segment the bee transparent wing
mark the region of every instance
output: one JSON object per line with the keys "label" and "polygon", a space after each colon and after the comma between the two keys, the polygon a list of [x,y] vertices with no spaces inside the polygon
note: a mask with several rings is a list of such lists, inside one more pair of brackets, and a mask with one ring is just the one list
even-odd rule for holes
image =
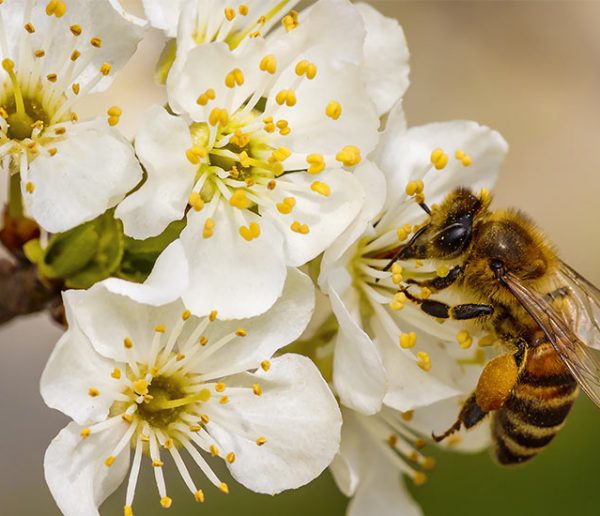
{"label": "bee transparent wing", "polygon": [[[532,317],[546,336],[582,389],[595,404],[600,408],[600,352],[586,345],[578,336],[572,326],[576,321],[571,314],[564,314],[557,311],[548,297],[528,289],[513,274],[507,273],[499,278],[506,287]],[[588,317],[593,317],[588,312]]]}
{"label": "bee transparent wing", "polygon": [[568,294],[565,298],[567,309],[573,319],[573,329],[580,338],[590,346],[600,350],[600,290],[565,263],[561,263],[560,271],[558,275],[562,284],[568,290]]}

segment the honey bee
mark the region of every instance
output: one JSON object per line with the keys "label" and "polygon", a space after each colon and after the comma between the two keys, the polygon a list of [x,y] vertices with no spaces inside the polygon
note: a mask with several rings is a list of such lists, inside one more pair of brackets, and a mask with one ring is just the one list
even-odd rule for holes
{"label": "honey bee", "polygon": [[[511,351],[487,362],[474,392],[463,405],[456,422],[443,435],[433,435],[434,441],[440,441],[463,427],[472,428],[490,413],[494,454],[500,464],[507,465],[521,463],[534,457],[548,445],[563,425],[580,388],[600,407],[600,358],[593,346],[600,346],[600,290],[559,259],[545,237],[522,212],[512,210],[490,211],[490,194],[483,190],[478,196],[468,189],[460,188],[448,194],[439,207],[432,210],[422,204],[430,219],[406,243],[380,256],[391,259],[386,269],[398,260],[432,259],[445,261],[450,266],[448,275],[423,281],[406,280],[405,295],[426,313],[438,319],[472,320],[475,325],[490,333]],[[451,306],[435,299],[435,292],[456,288],[467,303]],[[427,287],[434,295],[424,300],[410,292],[410,284]]]}

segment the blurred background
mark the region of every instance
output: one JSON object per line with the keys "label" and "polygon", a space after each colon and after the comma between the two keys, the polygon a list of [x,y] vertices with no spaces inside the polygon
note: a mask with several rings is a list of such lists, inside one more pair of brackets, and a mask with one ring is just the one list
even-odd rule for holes
{"label": "blurred background", "polygon": [[[409,125],[453,119],[473,119],[499,130],[511,145],[495,194],[495,207],[516,206],[528,212],[550,236],[563,258],[596,284],[600,283],[600,168],[600,62],[600,2],[447,2],[390,0],[369,2],[385,14],[398,19],[405,31],[411,53],[411,85],[404,101]],[[585,516],[600,515],[600,496],[598,488],[600,413],[582,396],[555,442],[532,463],[512,470],[496,467],[487,454],[459,455],[437,452],[438,466],[425,486],[411,489],[427,515],[546,515],[571,514]],[[0,444],[0,512],[3,516],[59,514],[43,480],[42,460],[45,447],[67,420],[60,414],[45,407],[39,395],[38,382],[43,366],[60,333],[43,315],[20,320],[0,329],[0,406],[2,437]],[[180,480],[167,472],[176,514],[306,515],[344,515],[346,502],[327,473],[309,487],[273,498],[249,493],[232,482],[230,496],[210,491],[203,507],[196,505]],[[143,108],[153,101],[162,102],[163,89],[151,86],[153,64],[164,43],[157,32],[141,45],[140,51],[108,92],[97,96],[94,104],[78,110],[81,115],[97,113],[116,103],[126,108],[121,125],[129,135],[133,134]],[[136,514],[159,514],[161,510],[149,467],[144,469],[136,498]],[[103,507],[102,514],[121,515],[125,492],[119,491]],[[122,2],[134,12],[140,12],[137,0]],[[149,85],[140,89],[131,86],[132,81]]]}

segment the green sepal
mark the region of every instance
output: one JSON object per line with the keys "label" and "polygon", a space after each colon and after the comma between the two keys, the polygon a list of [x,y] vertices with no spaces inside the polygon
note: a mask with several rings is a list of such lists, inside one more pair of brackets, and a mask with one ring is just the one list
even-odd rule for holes
{"label": "green sepal", "polygon": [[90,262],[98,250],[99,244],[99,237],[92,221],[72,229],[66,232],[57,234],[51,238],[48,246],[45,250],[43,262],[38,263],[41,273],[50,279],[67,278],[83,268]]}

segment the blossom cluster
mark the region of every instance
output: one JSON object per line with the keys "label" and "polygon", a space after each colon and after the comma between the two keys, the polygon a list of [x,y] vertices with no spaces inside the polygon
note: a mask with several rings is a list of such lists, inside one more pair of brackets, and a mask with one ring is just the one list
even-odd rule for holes
{"label": "blossom cluster", "polygon": [[[451,424],[479,374],[489,338],[454,320],[440,324],[419,310],[403,292],[409,280],[448,275],[446,264],[415,260],[390,263],[389,254],[427,222],[424,201],[434,208],[458,185],[488,195],[508,147],[498,132],[467,120],[407,127],[401,100],[408,86],[408,51],[401,26],[368,5],[341,0],[320,0],[298,13],[293,0],[143,0],[147,20],[132,17],[114,0],[7,0],[0,5],[0,47],[3,71],[0,101],[0,164],[11,186],[7,212],[13,219],[33,221],[40,231],[22,243],[25,259],[36,265],[40,281],[62,291],[66,332],[57,344],[41,377],[41,393],[46,403],[73,419],[49,445],[44,461],[45,477],[57,505],[65,515],[97,515],[102,502],[125,482],[124,515],[132,515],[139,472],[145,462],[153,471],[159,504],[168,509],[172,504],[162,466],[171,459],[195,501],[204,502],[212,486],[226,494],[230,488],[215,471],[215,460],[222,459],[237,482],[256,492],[272,494],[306,485],[329,467],[341,491],[352,499],[348,514],[421,514],[401,482],[401,474],[421,485],[434,461],[421,450],[432,431],[441,432]],[[96,118],[80,120],[75,110],[90,94],[107,88],[149,31],[163,31],[166,43],[155,73],[167,97],[166,105],[148,105],[132,143],[118,131],[125,106],[110,106]],[[487,432],[482,429],[449,439],[448,446],[469,451],[486,446]]]}

